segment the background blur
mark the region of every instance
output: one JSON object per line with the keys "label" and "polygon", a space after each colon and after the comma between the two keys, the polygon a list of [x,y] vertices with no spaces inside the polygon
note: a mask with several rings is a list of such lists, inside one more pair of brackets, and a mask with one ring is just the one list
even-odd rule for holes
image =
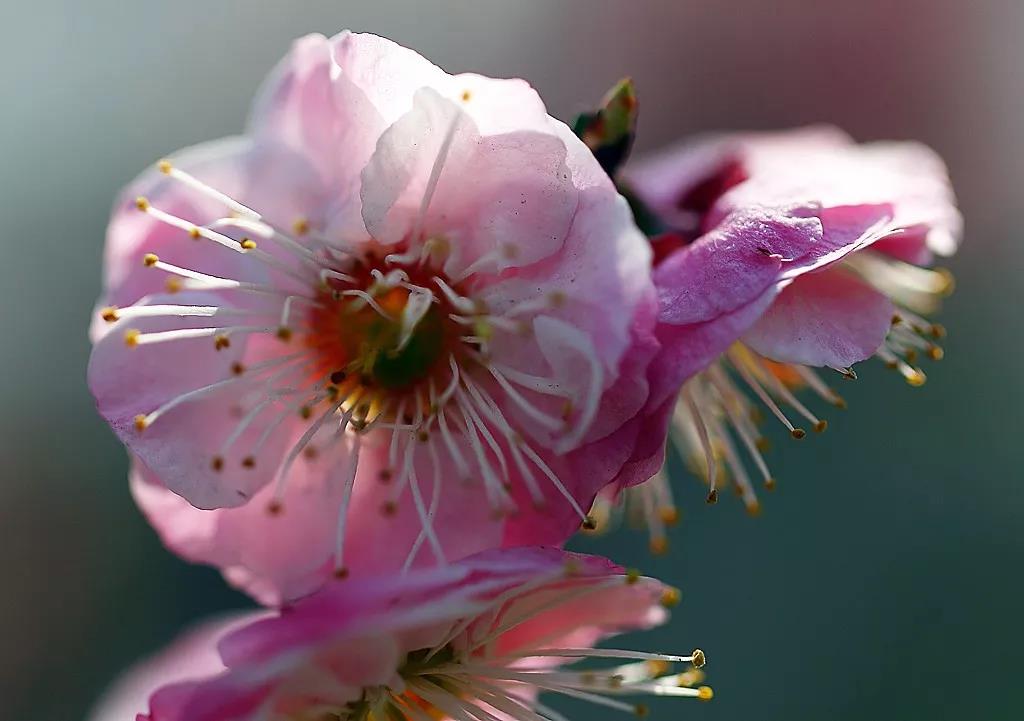
{"label": "background blur", "polygon": [[[528,78],[563,120],[592,104],[619,76],[634,75],[642,103],[640,149],[650,149],[687,133],[716,129],[779,128],[819,121],[837,122],[860,139],[917,138],[935,147],[948,161],[968,224],[964,252],[951,263],[960,287],[940,319],[950,328],[946,362],[930,366],[928,386],[913,390],[875,363],[859,366],[860,381],[842,386],[851,410],[831,417],[830,431],[797,447],[779,438],[771,460],[782,479],[759,519],[747,518],[737,502],[706,507],[698,484],[679,478],[684,515],[667,558],[651,559],[639,532],[575,544],[680,583],[685,595],[670,627],[637,642],[665,650],[706,649],[714,702],[655,703],[654,719],[1024,719],[1021,600],[1024,560],[1021,419],[1022,400],[1021,191],[1024,186],[1024,2],[998,1],[773,2],[476,0],[472,2],[154,2],[0,1],[0,570],[0,694],[4,720],[77,720],[120,669],[169,640],[181,626],[212,611],[246,604],[210,570],[186,565],[165,552],[134,509],[126,488],[124,452],[95,414],[85,383],[86,327],[99,284],[101,247],[108,209],[117,190],[147,164],[181,146],[238,132],[257,84],[299,34],[350,28],[380,33],[419,51],[449,70]],[[574,709],[578,721],[606,718],[600,709]]]}

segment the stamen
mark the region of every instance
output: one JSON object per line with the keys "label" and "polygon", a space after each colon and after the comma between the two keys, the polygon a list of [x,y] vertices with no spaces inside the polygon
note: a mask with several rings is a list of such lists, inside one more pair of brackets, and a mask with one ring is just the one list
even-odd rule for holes
{"label": "stamen", "polygon": [[691,419],[696,429],[699,440],[704,453],[707,472],[707,478],[709,489],[708,503],[714,502],[710,499],[717,497],[717,465],[714,450],[709,437],[706,424],[698,406],[691,394],[689,384],[685,384],[680,391],[690,413]]}
{"label": "stamen", "polygon": [[470,299],[460,295],[447,283],[441,277],[435,276],[432,279],[444,293],[447,299],[456,309],[468,314],[474,314],[477,310],[477,304]]}
{"label": "stamen", "polygon": [[359,455],[361,444],[361,435],[352,433],[344,480],[341,501],[339,506],[336,533],[334,561],[335,575],[339,575],[345,570],[344,559],[344,549],[345,533],[347,517],[357,471]]}
{"label": "stamen", "polygon": [[425,218],[438,183],[461,120],[463,116],[461,111],[457,109],[454,114],[447,129],[431,169],[413,228],[410,236],[412,243],[419,241]]}
{"label": "stamen", "polygon": [[[225,338],[230,335],[274,333],[277,328],[254,326],[230,326],[226,327],[190,328],[146,333],[142,333],[135,329],[129,329],[126,333],[126,343],[131,347],[167,342],[217,336]],[[220,341],[219,345],[223,345],[223,341]]]}
{"label": "stamen", "polygon": [[731,350],[727,352],[727,357],[731,360],[733,368],[735,368],[746,383],[755,393],[762,402],[790,432],[794,438],[801,439],[807,434],[803,429],[795,428],[783,412],[748,370],[742,358],[738,358]]}
{"label": "stamen", "polygon": [[220,203],[224,205],[234,213],[252,220],[259,220],[261,216],[255,211],[209,185],[199,180],[192,175],[175,167],[169,160],[163,159],[158,164],[158,168],[161,172],[195,190],[205,197]]}
{"label": "stamen", "polygon": [[162,415],[181,404],[199,399],[235,384],[251,381],[255,373],[280,365],[294,358],[296,356],[286,356],[277,358],[250,367],[250,374],[233,376],[184,393],[168,401],[153,411],[136,420],[136,427],[148,428]]}
{"label": "stamen", "polygon": [[496,371],[487,363],[487,369],[505,391],[508,397],[530,417],[549,430],[557,432],[564,428],[565,423],[562,419],[553,417],[541,411],[533,404],[520,394],[502,374]]}
{"label": "stamen", "polygon": [[322,414],[318,417],[288,452],[278,472],[272,501],[280,505],[283,499],[286,481],[295,460],[327,420],[339,410],[344,402],[344,399],[332,405]]}
{"label": "stamen", "polygon": [[[385,319],[390,321],[394,320],[377,302],[370,294],[362,290],[354,289],[341,291],[339,295],[348,296],[353,296],[358,298],[363,301]],[[352,310],[358,310],[359,306],[353,303]]]}

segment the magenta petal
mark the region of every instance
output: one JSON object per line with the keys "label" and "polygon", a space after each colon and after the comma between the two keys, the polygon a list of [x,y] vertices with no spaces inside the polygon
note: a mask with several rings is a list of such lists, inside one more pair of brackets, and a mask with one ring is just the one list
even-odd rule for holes
{"label": "magenta petal", "polygon": [[658,291],[660,308],[659,323],[679,326],[712,321],[724,314],[735,312],[758,299],[786,272],[796,267],[795,260],[804,259],[822,246],[822,228],[819,219],[811,217],[794,217],[766,211],[748,211],[734,214],[723,224],[694,243],[673,254],[655,270],[655,283]]}
{"label": "magenta petal", "polygon": [[743,341],[754,350],[773,360],[813,366],[847,367],[872,356],[884,341],[890,327],[894,308],[888,298],[854,276],[842,270],[827,270],[804,275],[784,289],[754,326],[744,334]]}

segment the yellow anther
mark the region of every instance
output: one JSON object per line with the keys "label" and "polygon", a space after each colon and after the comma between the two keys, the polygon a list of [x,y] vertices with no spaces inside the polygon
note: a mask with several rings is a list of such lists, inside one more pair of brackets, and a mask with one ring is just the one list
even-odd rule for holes
{"label": "yellow anther", "polygon": [[101,316],[104,321],[109,322],[114,322],[118,320],[118,308],[115,306],[109,306],[101,309]]}
{"label": "yellow anther", "polygon": [[137,346],[139,337],[142,333],[137,329],[132,328],[125,331],[124,337],[124,341],[127,347],[134,348]]}
{"label": "yellow anther", "polygon": [[832,400],[833,405],[838,408],[843,410],[847,409],[848,405],[845,399],[839,396],[835,396]]}
{"label": "yellow anther", "polygon": [[224,458],[218,455],[211,458],[211,468],[215,471],[219,472],[223,469],[224,465]]}
{"label": "yellow anther", "polygon": [[230,338],[226,335],[221,335],[214,336],[214,344],[215,350],[219,351],[230,347]]}
{"label": "yellow anther", "polygon": [[627,569],[625,577],[626,583],[628,585],[634,585],[638,582],[640,578],[640,574],[639,570],[635,569]]}
{"label": "yellow anther", "polygon": [[461,95],[461,99],[463,102],[467,102],[471,99],[472,95],[471,91],[467,89],[463,91]]}
{"label": "yellow anther", "polygon": [[708,686],[702,686],[697,689],[698,694],[697,699],[704,701],[710,701],[713,697],[714,694],[712,688]]}
{"label": "yellow anther", "polygon": [[135,200],[135,204],[137,209],[141,211],[147,211],[150,206],[149,202],[147,198],[143,196],[138,196]]}
{"label": "yellow anther", "polygon": [[134,426],[137,431],[140,432],[144,431],[148,425],[148,420],[146,415],[139,414],[134,417]]}
{"label": "yellow anther", "polygon": [[706,503],[710,505],[712,504],[716,504],[718,500],[718,493],[717,489],[711,489],[707,495],[706,499]]}
{"label": "yellow anther", "polygon": [[590,515],[586,515],[582,520],[581,524],[581,528],[585,530],[594,530],[597,528],[597,524],[594,518]]}
{"label": "yellow anther", "polygon": [[425,430],[420,430],[416,436],[418,441],[422,443],[428,443],[430,436]]}
{"label": "yellow anther", "polygon": [[806,431],[801,428],[794,428],[791,432],[791,436],[795,439],[800,440],[806,437]]}
{"label": "yellow anther", "polygon": [[916,350],[912,349],[908,349],[905,354],[905,359],[907,362],[912,364],[916,362],[918,358],[918,354]]}
{"label": "yellow anther", "polygon": [[173,167],[170,161],[166,159],[163,159],[158,162],[157,166],[160,172],[164,174],[168,174],[172,171]]}
{"label": "yellow anther", "polygon": [[755,447],[763,453],[769,451],[771,447],[771,443],[769,439],[763,436],[759,436],[755,441]]}
{"label": "yellow anther", "polygon": [[671,608],[677,605],[681,599],[681,593],[678,589],[671,587],[666,587],[661,596],[660,603],[664,608]]}
{"label": "yellow anther", "polygon": [[308,220],[304,218],[299,218],[294,221],[292,225],[292,230],[296,235],[301,236],[308,233],[310,228]]}
{"label": "yellow anther", "polygon": [[815,423],[814,430],[816,433],[820,433],[824,432],[827,428],[828,424],[827,420],[821,419]]}
{"label": "yellow anther", "polygon": [[674,506],[662,506],[658,511],[661,521],[669,526],[676,525],[679,521],[680,515],[678,509]]}
{"label": "yellow anther", "polygon": [[746,503],[746,510],[748,514],[752,517],[756,517],[760,515],[761,511],[761,504],[756,499],[752,499]]}
{"label": "yellow anther", "polygon": [[918,369],[914,369],[905,377],[908,384],[914,387],[919,387],[924,385],[927,379],[927,378],[923,371]]}
{"label": "yellow anther", "polygon": [[651,553],[655,555],[663,555],[668,552],[669,544],[667,537],[663,536],[655,536],[650,539],[649,548]]}
{"label": "yellow anther", "polygon": [[165,283],[166,292],[173,294],[181,291],[182,287],[183,287],[181,279],[176,277],[168,277]]}
{"label": "yellow anther", "polygon": [[143,256],[143,263],[145,267],[153,267],[159,262],[159,258],[156,254],[148,253]]}
{"label": "yellow anther", "polygon": [[926,351],[930,359],[934,361],[941,361],[944,357],[944,351],[941,347],[932,344],[928,346]]}
{"label": "yellow anther", "polygon": [[188,231],[189,236],[194,240],[198,240],[201,236],[201,232],[199,228],[193,225]]}
{"label": "yellow anther", "polygon": [[930,333],[934,338],[939,339],[946,337],[947,333],[946,329],[943,325],[939,324],[932,324],[929,330]]}
{"label": "yellow anther", "polygon": [[777,481],[774,477],[769,477],[764,480],[763,484],[766,490],[771,491],[775,490],[777,486]]}
{"label": "yellow anther", "polygon": [[706,657],[704,652],[699,648],[695,648],[692,653],[692,663],[694,667],[698,668],[702,668],[706,663]]}
{"label": "yellow anther", "polygon": [[240,241],[240,245],[243,250],[250,250],[254,249],[258,246],[254,241],[249,238],[244,238]]}
{"label": "yellow anther", "polygon": [[900,324],[903,320],[901,316],[897,313],[892,316],[891,321],[891,325],[895,326],[896,325]]}

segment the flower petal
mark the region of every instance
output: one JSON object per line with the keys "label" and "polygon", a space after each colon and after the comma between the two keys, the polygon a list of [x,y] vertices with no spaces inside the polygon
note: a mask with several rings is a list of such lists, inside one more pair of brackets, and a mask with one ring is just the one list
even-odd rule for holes
{"label": "flower petal", "polygon": [[827,270],[804,275],[784,289],[761,317],[743,336],[744,342],[760,354],[773,360],[812,366],[848,367],[872,356],[884,340],[889,330],[895,307],[886,297],[861,280],[842,270]]}
{"label": "flower petal", "polygon": [[445,269],[451,277],[479,262],[488,273],[529,264],[555,253],[565,241],[578,201],[565,160],[565,144],[555,135],[523,131],[483,137],[470,116],[457,103],[426,87],[416,93],[413,109],[384,132],[362,178],[363,219],[369,232],[379,242],[390,245],[405,239],[414,233],[447,239],[452,252]]}
{"label": "flower petal", "polygon": [[[199,226],[229,216],[229,208],[153,168],[143,173],[124,190],[116,203],[107,232],[104,263],[104,290],[98,306],[129,306],[144,296],[165,292],[168,274],[145,266],[142,259],[148,253],[156,254],[161,260],[190,270],[241,281],[264,282],[275,273],[257,259],[208,241],[191,239],[187,233],[138,210],[136,199],[144,196],[153,207]],[[307,164],[301,158],[282,146],[266,143],[256,144],[246,138],[230,138],[190,147],[169,157],[172,165],[264,215],[268,221],[285,227],[298,217],[307,217],[318,204],[323,192]],[[91,332],[94,341],[108,329],[96,315]],[[222,228],[218,229],[230,238],[241,238],[243,233]],[[280,250],[268,242],[261,250],[276,254]]]}
{"label": "flower petal", "polygon": [[188,629],[168,647],[141,662],[121,678],[105,693],[89,716],[89,721],[123,721],[132,719],[147,708],[149,696],[158,686],[203,678],[223,671],[225,667],[216,651],[214,640],[227,632],[253,620],[258,614],[238,613],[207,620]]}
{"label": "flower petal", "polygon": [[[257,358],[245,354],[252,339],[240,334],[230,338],[230,347],[217,351],[213,336],[174,340],[128,347],[126,333],[154,333],[187,328],[230,327],[237,317],[143,317],[121,319],[94,347],[88,370],[88,382],[101,414],[129,449],[140,457],[174,491],[202,509],[244,504],[269,480],[266,474],[255,474],[240,463],[244,456],[253,454],[258,465],[276,469],[286,441],[299,420],[297,411],[254,453],[257,437],[272,415],[268,409],[223,456],[222,469],[213,468],[212,461],[239,422],[239,409],[248,409],[256,403],[252,392],[264,390],[248,371],[237,377],[231,369],[235,363],[273,360],[272,352],[283,356],[288,347],[253,344],[261,349]],[[143,305],[221,306],[218,297],[200,291],[145,298]],[[136,426],[138,416],[147,416],[184,394],[218,384],[208,395],[174,405],[142,431]]]}

